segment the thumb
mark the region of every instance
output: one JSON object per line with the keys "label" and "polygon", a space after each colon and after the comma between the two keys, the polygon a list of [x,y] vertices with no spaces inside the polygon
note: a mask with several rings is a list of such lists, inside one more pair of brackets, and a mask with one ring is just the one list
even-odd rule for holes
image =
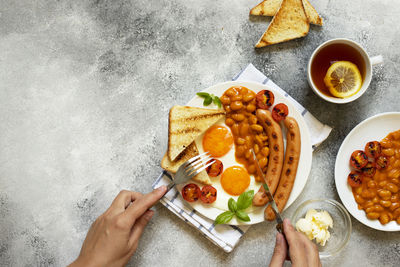
{"label": "thumb", "polygon": [[277,233],[276,240],[275,248],[270,262],[270,267],[282,267],[285,260],[287,256],[287,252],[288,250],[287,245],[285,241],[284,237],[281,233]]}
{"label": "thumb", "polygon": [[130,238],[130,243],[133,244],[137,244],[146,226],[152,217],[154,213],[155,212],[151,210],[147,210],[142,216],[137,219],[132,229],[131,235]]}

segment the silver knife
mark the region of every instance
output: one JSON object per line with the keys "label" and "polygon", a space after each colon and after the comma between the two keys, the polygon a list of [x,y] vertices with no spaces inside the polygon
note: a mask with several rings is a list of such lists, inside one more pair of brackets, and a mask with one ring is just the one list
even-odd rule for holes
{"label": "silver knife", "polygon": [[264,182],[266,181],[265,177],[264,173],[263,173],[255,154],[255,153],[253,149],[251,149],[253,157],[254,162],[257,167],[257,169],[263,180],[264,181],[263,186],[269,199],[269,202],[275,214],[276,219],[277,223],[276,229],[281,233],[283,232],[283,220],[280,214],[275,201],[270,191],[267,183]]}

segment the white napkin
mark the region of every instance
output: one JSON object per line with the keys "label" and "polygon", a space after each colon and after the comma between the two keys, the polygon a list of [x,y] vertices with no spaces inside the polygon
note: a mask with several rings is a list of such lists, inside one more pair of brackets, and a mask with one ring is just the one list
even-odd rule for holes
{"label": "white napkin", "polygon": [[[231,252],[245,232],[249,229],[249,225],[238,226],[228,225],[214,225],[213,221],[199,214],[184,201],[177,190],[173,188],[159,201],[180,218],[202,232],[204,236],[227,252]],[[251,64],[250,64],[232,79],[233,80],[259,82],[273,88],[289,99],[302,114],[309,129],[311,137],[312,148],[314,149],[328,137],[332,129],[332,128],[320,122],[302,106]],[[171,176],[164,170],[153,184],[153,189],[163,185],[167,185],[171,180]]]}

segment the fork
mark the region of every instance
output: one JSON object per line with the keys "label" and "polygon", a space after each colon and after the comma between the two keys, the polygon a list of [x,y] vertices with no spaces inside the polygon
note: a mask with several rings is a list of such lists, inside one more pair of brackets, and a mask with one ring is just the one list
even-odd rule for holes
{"label": "fork", "polygon": [[[182,164],[178,169],[175,175],[174,176],[174,180],[170,183],[168,184],[166,193],[165,194],[176,185],[179,184],[184,183],[191,179],[209,166],[213,164],[215,161],[211,156],[209,152],[205,152],[201,154],[194,157],[193,157]],[[211,162],[207,162],[210,161],[211,159]]]}

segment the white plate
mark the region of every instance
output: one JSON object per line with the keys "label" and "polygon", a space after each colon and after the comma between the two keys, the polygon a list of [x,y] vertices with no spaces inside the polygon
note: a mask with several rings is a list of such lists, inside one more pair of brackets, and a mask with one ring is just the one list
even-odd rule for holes
{"label": "white plate", "polygon": [[[285,209],[291,205],[301,193],[307,181],[310,172],[312,160],[312,149],[310,136],[308,128],[301,114],[292,104],[289,100],[274,89],[260,83],[236,81],[232,81],[230,82],[220,83],[201,91],[211,93],[217,96],[222,96],[226,90],[233,86],[244,86],[256,93],[262,90],[269,90],[273,92],[275,96],[275,104],[279,103],[283,103],[287,105],[289,110],[289,115],[295,118],[298,122],[301,134],[301,154],[297,173],[294,185],[291,194],[285,207]],[[186,202],[201,214],[213,220],[223,211],[221,210],[202,203],[200,200],[196,202]],[[246,223],[234,218],[228,223],[232,225],[255,224],[264,221],[264,211],[265,207],[256,207],[254,211],[249,214],[251,221]],[[203,105],[203,98],[196,96],[186,104],[190,106],[205,108]],[[283,129],[284,143],[286,140],[286,133]],[[211,104],[208,108],[218,108]],[[182,185],[177,187],[179,191],[181,191]],[[200,154],[202,152],[199,147]]]}
{"label": "white plate", "polygon": [[400,112],[392,112],[390,113],[384,113],[376,115],[365,120],[356,126],[347,136],[344,140],[340,148],[336,158],[335,169],[335,182],[337,191],[342,202],[351,215],[364,224],[375,229],[385,231],[400,231],[400,225],[393,221],[383,226],[378,220],[371,220],[367,218],[364,210],[359,210],[355,201],[351,188],[347,183],[347,177],[351,170],[349,162],[350,157],[353,151],[359,149],[363,150],[367,142],[376,140],[379,141],[386,137],[389,133],[400,129]]}

